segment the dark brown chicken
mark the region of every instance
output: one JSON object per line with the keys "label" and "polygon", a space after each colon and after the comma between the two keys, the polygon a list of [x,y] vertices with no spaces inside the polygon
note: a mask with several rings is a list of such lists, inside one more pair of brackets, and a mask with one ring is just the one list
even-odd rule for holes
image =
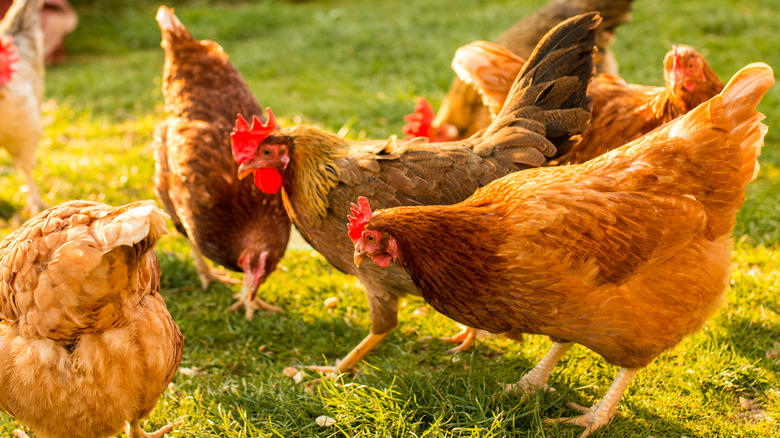
{"label": "dark brown chicken", "polygon": [[237,114],[261,114],[262,110],[238,71],[232,65],[220,46],[213,41],[196,41],[169,8],[161,5],[156,16],[163,36],[162,44],[166,54],[162,88],[169,117],[157,127],[155,134],[155,192],[180,232],[188,236],[198,274],[204,288],[213,280],[225,280],[224,276],[207,265],[204,256],[229,269],[244,272],[243,287],[233,308],[245,306],[247,319],[258,309],[281,310],[256,298],[258,288],[273,271],[284,253],[289,239],[291,223],[283,207],[280,193],[265,194],[253,187],[251,181],[240,181],[236,175],[238,167],[231,154],[230,131]]}
{"label": "dark brown chicken", "polygon": [[[174,427],[169,425],[150,435],[142,431],[138,422],[149,415],[175,375],[182,357],[182,335],[171,317],[159,292],[160,268],[153,249],[159,238],[166,234],[164,214],[152,201],[140,201],[116,208],[98,202],[70,201],[51,208],[32,218],[0,242],[0,409],[32,429],[40,438],[101,437],[114,436],[124,428],[130,438],[159,438]],[[20,430],[16,437],[27,437]]]}
{"label": "dark brown chicken", "polygon": [[[582,163],[624,144],[689,111],[717,94],[723,89],[723,85],[704,57],[689,46],[675,46],[664,56],[663,65],[664,87],[629,84],[616,76],[601,74],[591,82],[587,93],[594,99],[590,126],[565,158],[557,161],[569,164]],[[500,110],[511,86],[524,61],[506,49],[493,43],[478,41],[458,49],[453,60],[453,67],[461,78],[479,91],[486,106],[495,114]]]}
{"label": "dark brown chicken", "polygon": [[767,129],[755,108],[774,81],[772,69],[765,64],[751,64],[737,73],[721,94],[674,121],[629,144],[583,164],[527,170],[498,179],[457,205],[402,207],[372,213],[365,197],[353,209],[349,233],[355,242],[354,260],[358,266],[369,256],[378,266],[390,266],[393,260],[410,274],[425,300],[442,313],[462,323],[496,333],[532,333],[548,335],[556,342],[546,357],[516,385],[507,389],[543,389],[553,366],[575,342],[586,346],[621,368],[608,393],[590,409],[578,408],[584,415],[562,421],[587,428],[582,438],[609,422],[622,395],[635,373],[689,334],[699,329],[720,303],[728,286],[735,214],[744,200],[746,184],[756,176],[758,155]]}
{"label": "dark brown chicken", "polygon": [[311,127],[301,126],[276,130],[272,118],[264,128],[257,123],[248,132],[241,121],[234,135],[234,155],[241,164],[242,177],[254,172],[256,181],[263,190],[274,191],[281,185],[289,215],[304,238],[332,264],[344,272],[358,276],[367,291],[371,316],[371,334],[338,365],[338,371],[349,371],[372,348],[397,326],[397,303],[402,296],[419,293],[406,273],[399,268],[387,270],[377,268],[357,269],[352,262],[352,242],[343,234],[345,217],[351,200],[361,193],[369,193],[382,206],[433,204],[450,204],[463,200],[479,187],[516,170],[539,166],[571,147],[573,136],[586,129],[590,104],[584,90],[593,71],[592,54],[595,42],[595,26],[601,21],[596,14],[589,14],[564,22],[544,38],[519,76],[506,106],[482,135],[461,142],[429,143],[423,139],[410,141],[388,140],[353,142]]}
{"label": "dark brown chicken", "polygon": [[[596,68],[599,73],[606,73],[617,75],[617,63],[610,49],[618,26],[631,20],[632,0],[551,0],[548,4],[518,22],[495,39],[496,43],[507,48],[522,58],[528,58],[536,45],[547,32],[561,21],[576,15],[594,11],[599,12],[603,20],[597,31],[597,39]],[[412,127],[404,129],[405,133],[415,136],[425,136],[437,141],[451,141],[469,137],[490,123],[490,114],[484,106],[480,97],[470,86],[456,77],[431,124],[419,132]],[[417,108],[418,116],[408,116],[407,120],[422,117]]]}

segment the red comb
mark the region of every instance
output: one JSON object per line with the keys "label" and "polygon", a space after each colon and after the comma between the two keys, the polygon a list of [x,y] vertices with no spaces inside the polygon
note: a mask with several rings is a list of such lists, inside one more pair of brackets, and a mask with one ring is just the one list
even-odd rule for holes
{"label": "red comb", "polygon": [[15,64],[20,59],[17,53],[17,49],[13,42],[13,37],[10,36],[0,37],[0,87],[10,80],[12,76],[17,70]]}
{"label": "red comb", "polygon": [[231,135],[231,141],[233,156],[236,162],[240,164],[247,162],[252,158],[258,145],[276,129],[275,118],[270,108],[265,108],[268,114],[268,118],[265,124],[261,123],[257,116],[253,116],[251,126],[241,114],[238,114],[235,127]]}
{"label": "red comb", "polygon": [[349,224],[347,225],[350,237],[355,244],[361,237],[365,225],[372,216],[372,212],[367,198],[361,196],[358,199],[358,205],[351,203],[351,211],[352,215],[348,216]]}
{"label": "red comb", "polygon": [[407,139],[417,137],[430,137],[430,132],[435,115],[433,109],[428,101],[424,97],[420,97],[415,106],[414,113],[404,117],[405,121],[409,122],[402,130],[403,134],[407,134]]}

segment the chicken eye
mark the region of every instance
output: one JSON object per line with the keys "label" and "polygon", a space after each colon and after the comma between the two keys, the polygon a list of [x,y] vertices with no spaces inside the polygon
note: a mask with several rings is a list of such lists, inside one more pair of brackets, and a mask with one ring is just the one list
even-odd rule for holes
{"label": "chicken eye", "polygon": [[263,157],[268,158],[272,156],[272,151],[271,149],[266,147],[266,148],[261,149],[261,153]]}
{"label": "chicken eye", "polygon": [[369,243],[373,243],[375,242],[375,238],[374,235],[370,234],[369,233],[366,237],[366,239]]}

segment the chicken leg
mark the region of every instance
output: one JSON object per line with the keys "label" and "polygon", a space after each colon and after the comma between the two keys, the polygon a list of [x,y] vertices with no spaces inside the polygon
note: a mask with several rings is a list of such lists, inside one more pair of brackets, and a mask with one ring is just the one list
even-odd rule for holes
{"label": "chicken leg", "polygon": [[150,433],[146,433],[141,429],[139,420],[137,419],[127,423],[126,428],[126,435],[130,438],[161,438],[168,433],[173,431],[174,427],[180,426],[184,421],[179,421],[172,423],[166,425],[154,432]]}
{"label": "chicken leg", "polygon": [[29,169],[19,167],[25,178],[28,199],[27,204],[28,213],[32,216],[47,208],[40,195],[31,172]]}
{"label": "chicken leg", "polygon": [[448,350],[443,354],[447,355],[452,355],[461,352],[467,351],[471,349],[476,338],[481,331],[467,326],[462,326],[459,324],[461,331],[453,336],[436,338],[439,340],[444,342],[460,344]]}
{"label": "chicken leg", "polygon": [[639,369],[620,368],[612,384],[604,397],[590,408],[586,408],[573,403],[567,403],[569,407],[583,414],[577,417],[543,420],[547,424],[560,422],[565,424],[586,427],[580,438],[585,438],[601,426],[608,424],[616,411],[617,405],[631,380]]}
{"label": "chicken leg", "polygon": [[248,298],[253,295],[245,283],[241,291],[233,296],[237,301],[230,306],[229,310],[236,311],[242,308],[245,309],[245,317],[249,320],[253,319],[254,313],[258,310],[264,310],[270,312],[285,312],[282,308],[267,303],[256,296],[252,299]]}
{"label": "chicken leg", "polygon": [[306,369],[319,372],[327,376],[335,376],[341,373],[352,371],[358,362],[381,341],[388,336],[390,332],[380,334],[375,334],[371,333],[357,346],[346,356],[341,360],[337,362],[335,366],[307,366]]}
{"label": "chicken leg", "polygon": [[205,258],[196,244],[189,239],[187,239],[192,251],[193,261],[195,268],[203,289],[206,290],[212,282],[217,281],[229,284],[238,284],[239,280],[229,277],[228,272],[213,268],[208,265]]}
{"label": "chicken leg", "polygon": [[540,390],[550,391],[552,389],[547,385],[547,381],[555,365],[559,362],[562,357],[573,345],[573,343],[561,343],[555,342],[548,352],[531,371],[524,375],[518,383],[505,385],[505,392],[509,393],[516,392],[531,393]]}

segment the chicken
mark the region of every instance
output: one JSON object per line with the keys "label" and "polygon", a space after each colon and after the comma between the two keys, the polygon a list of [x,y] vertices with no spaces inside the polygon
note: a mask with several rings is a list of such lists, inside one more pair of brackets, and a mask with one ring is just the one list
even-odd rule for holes
{"label": "chicken", "polygon": [[[723,84],[711,68],[705,58],[691,47],[682,45],[673,47],[663,59],[665,87],[658,87],[629,84],[615,76],[604,74],[597,76],[589,86],[588,93],[594,100],[590,127],[583,133],[582,138],[560,162],[570,164],[582,163],[630,141],[687,112],[719,93],[723,88]],[[485,105],[495,114],[500,110],[511,86],[524,61],[503,47],[483,41],[477,41],[459,49],[453,60],[453,67],[464,82],[470,83],[482,94]]]}
{"label": "chicken", "polygon": [[379,266],[399,265],[408,272],[427,302],[444,314],[464,324],[496,333],[533,333],[551,336],[555,344],[542,361],[510,389],[530,390],[544,388],[553,366],[575,342],[585,346],[621,368],[606,395],[590,409],[578,407],[583,416],[558,421],[585,427],[584,437],[609,422],[623,393],[635,373],[687,335],[699,329],[719,305],[728,286],[732,241],[730,234],[745,196],[745,185],[756,176],[757,158],[767,129],[755,107],[774,82],[772,69],[765,64],[752,64],[737,73],[721,94],[676,120],[643,137],[584,164],[536,169],[514,173],[487,185],[457,205],[399,207],[372,213],[365,197],[353,208],[349,233],[355,242],[354,263],[359,266],[369,257]]}
{"label": "chicken", "polygon": [[262,110],[238,71],[233,66],[220,46],[213,41],[196,41],[169,8],[160,6],[156,17],[162,33],[162,43],[166,56],[163,74],[163,90],[168,118],[158,125],[155,134],[155,164],[154,185],[156,195],[173,219],[177,229],[188,237],[199,278],[205,290],[213,280],[231,281],[223,274],[206,264],[204,256],[229,269],[244,272],[243,285],[234,309],[244,306],[247,319],[257,310],[281,311],[278,307],[266,303],[257,297],[258,289],[273,271],[284,254],[290,236],[291,224],[282,204],[281,194],[265,194],[255,189],[250,181],[240,181],[236,175],[238,167],[231,154],[230,133],[236,114],[260,114]]}
{"label": "chicken", "polygon": [[45,207],[32,175],[36,162],[35,153],[42,135],[41,114],[40,106],[44,90],[44,66],[42,33],[39,18],[41,4],[39,0],[16,0],[0,23],[0,144],[10,154],[15,165],[25,178],[28,197],[26,208],[34,215]]}
{"label": "chicken", "polygon": [[[340,372],[351,370],[359,360],[397,326],[397,305],[400,298],[408,294],[419,294],[408,275],[400,269],[355,269],[351,256],[353,245],[342,233],[350,199],[367,192],[383,206],[431,204],[450,204],[463,200],[481,186],[499,177],[520,169],[539,166],[572,144],[571,138],[587,127],[589,103],[584,91],[593,69],[592,54],[595,43],[595,26],[601,21],[596,14],[588,14],[562,23],[543,40],[518,79],[507,106],[482,135],[460,142],[429,144],[424,138],[408,141],[390,140],[353,142],[311,127],[301,126],[277,130],[272,116],[264,126],[255,121],[249,131],[240,119],[234,134],[233,146],[241,177],[254,173],[257,185],[264,191],[274,192],[281,186],[288,212],[302,236],[334,266],[345,273],[356,275],[366,289],[371,316],[371,333],[336,366]],[[327,373],[337,369],[326,367],[319,369]]]}
{"label": "chicken", "polygon": [[159,292],[160,268],[153,249],[158,239],[166,233],[164,214],[152,201],[140,201],[116,208],[98,202],[70,201],[51,208],[32,218],[3,240],[0,246],[0,395],[0,409],[32,429],[41,437],[104,437],[116,435],[126,424],[126,432],[131,438],[159,437],[174,427],[170,425],[148,436],[140,429],[139,420],[150,415],[158,398],[174,377],[182,357],[182,335],[171,317]]}
{"label": "chicken", "polygon": [[[78,23],[78,15],[70,4],[65,0],[44,0],[40,17],[43,34],[44,54],[45,64],[52,64],[60,62],[64,59],[64,40],[67,35],[74,31]],[[14,0],[0,0],[0,14],[4,14],[9,9]]]}
{"label": "chicken", "polygon": [[[603,19],[597,33],[596,67],[598,72],[617,75],[617,63],[610,49],[618,26],[631,20],[632,0],[551,0],[548,4],[516,23],[497,38],[495,42],[523,58],[529,57],[537,43],[547,31],[563,20],[576,15],[598,10]],[[490,115],[483,105],[480,96],[467,84],[456,77],[434,118],[428,118],[428,123],[418,123],[425,118],[425,113],[434,111],[424,99],[417,103],[414,114],[408,115],[405,119],[410,122],[404,129],[404,134],[428,137],[433,141],[451,141],[467,138],[490,124]],[[508,83],[514,83],[514,76]]]}

